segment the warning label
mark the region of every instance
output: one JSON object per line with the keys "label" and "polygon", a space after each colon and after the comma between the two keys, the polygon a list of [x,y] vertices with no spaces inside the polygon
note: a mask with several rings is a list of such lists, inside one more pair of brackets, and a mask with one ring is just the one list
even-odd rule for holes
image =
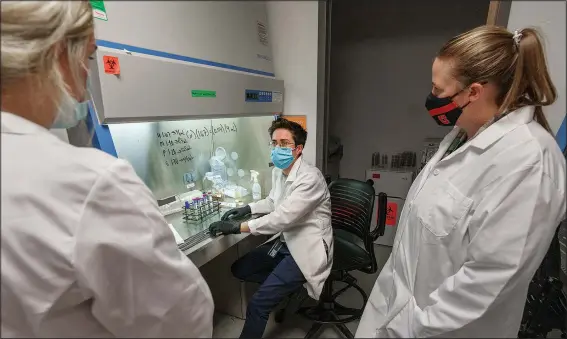
{"label": "warning label", "polygon": [[[395,202],[388,202],[387,205],[387,209],[386,220],[385,222],[386,226],[392,226],[392,227],[396,225],[397,220],[398,204]],[[380,216],[378,212],[377,214],[377,218],[376,220],[377,224],[378,224]]]}
{"label": "warning label", "polygon": [[120,74],[120,66],[118,57],[110,56],[103,56],[104,67],[105,73],[109,74],[113,74],[117,75]]}

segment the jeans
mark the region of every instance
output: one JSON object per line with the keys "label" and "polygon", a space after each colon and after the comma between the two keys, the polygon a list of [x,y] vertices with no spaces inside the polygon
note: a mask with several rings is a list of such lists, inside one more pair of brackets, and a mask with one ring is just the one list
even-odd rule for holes
{"label": "jeans", "polygon": [[261,284],[260,288],[256,292],[249,301],[246,313],[246,320],[240,338],[252,339],[261,338],[264,332],[271,311],[287,296],[299,290],[306,280],[289,251],[285,242],[273,259],[268,253],[274,242],[263,245],[251,251],[233,263],[231,269],[234,276],[239,279],[248,282],[253,282]]}

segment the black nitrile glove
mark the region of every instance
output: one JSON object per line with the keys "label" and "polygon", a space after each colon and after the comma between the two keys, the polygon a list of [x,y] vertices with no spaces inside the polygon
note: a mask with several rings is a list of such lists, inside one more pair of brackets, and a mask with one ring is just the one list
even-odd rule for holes
{"label": "black nitrile glove", "polygon": [[209,227],[209,229],[210,235],[215,236],[221,234],[225,235],[230,234],[239,234],[241,233],[240,228],[240,224],[238,223],[234,223],[226,221],[219,221],[212,223]]}
{"label": "black nitrile glove", "polygon": [[232,209],[228,211],[222,216],[221,220],[226,221],[224,220],[228,220],[232,218],[241,218],[251,214],[251,210],[250,206],[246,206]]}

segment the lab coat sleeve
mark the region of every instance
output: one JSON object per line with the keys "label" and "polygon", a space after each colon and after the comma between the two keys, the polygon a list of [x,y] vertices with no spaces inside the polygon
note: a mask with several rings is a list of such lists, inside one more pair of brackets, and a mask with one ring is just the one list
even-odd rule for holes
{"label": "lab coat sleeve", "polygon": [[92,187],[80,219],[74,261],[80,287],[92,300],[92,313],[108,331],[117,337],[202,337],[212,337],[213,301],[208,287],[197,268],[177,247],[172,233],[158,209],[157,204],[148,188],[143,184],[129,164],[118,159],[104,174],[100,175]]}
{"label": "lab coat sleeve", "polygon": [[[555,228],[561,220],[557,216],[565,217],[565,192],[545,174],[540,166],[534,166],[516,171],[490,188],[474,212],[471,223],[478,225],[478,231],[472,238],[467,251],[466,262],[454,275],[448,278],[430,295],[436,303],[421,310],[412,297],[408,305],[413,308],[409,313],[409,321],[404,325],[397,328],[387,327],[388,336],[399,337],[423,337],[438,336],[462,328],[485,314],[493,304],[501,302],[501,293],[523,272],[523,279],[530,279],[542,260],[553,237]],[[524,294],[516,298],[525,298]]]}
{"label": "lab coat sleeve", "polygon": [[274,201],[275,173],[276,172],[272,171],[272,188],[268,196],[264,199],[249,204],[252,214],[264,214],[271,213],[274,209]]}
{"label": "lab coat sleeve", "polygon": [[255,235],[261,234],[266,235],[275,234],[280,232],[287,228],[292,227],[309,212],[313,210],[325,197],[327,193],[327,187],[325,181],[315,173],[306,173],[297,177],[294,182],[290,194],[270,213],[260,218],[248,221],[248,225],[251,233]]}

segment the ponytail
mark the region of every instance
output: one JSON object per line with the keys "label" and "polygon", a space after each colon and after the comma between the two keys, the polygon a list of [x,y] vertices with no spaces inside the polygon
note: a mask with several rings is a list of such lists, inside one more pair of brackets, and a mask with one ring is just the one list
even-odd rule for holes
{"label": "ponytail", "polygon": [[547,130],[551,131],[548,123],[543,113],[542,107],[553,104],[557,96],[556,90],[551,80],[547,67],[541,38],[535,29],[529,28],[517,31],[513,34],[504,27],[485,25],[461,34],[448,41],[441,49],[438,54],[439,58],[451,60],[453,67],[453,75],[463,84],[470,84],[474,82],[487,81],[497,85],[499,92],[495,102],[500,108],[499,112],[510,112],[525,106],[535,106],[534,119]]}
{"label": "ponytail", "polygon": [[501,105],[501,111],[512,111],[522,107],[531,105],[535,106],[534,119],[551,134],[551,129],[542,109],[543,106],[548,106],[554,103],[557,97],[556,89],[551,80],[546,63],[543,46],[541,42],[542,39],[536,30],[532,28],[527,28],[520,31],[516,31],[513,37],[516,52],[516,56],[512,65],[512,80]]}

